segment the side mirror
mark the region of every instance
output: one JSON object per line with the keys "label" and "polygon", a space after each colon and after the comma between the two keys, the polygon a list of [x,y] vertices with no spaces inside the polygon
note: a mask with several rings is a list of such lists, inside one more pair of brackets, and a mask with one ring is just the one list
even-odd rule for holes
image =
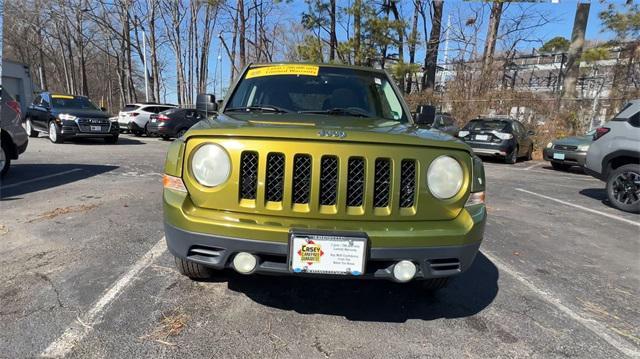
{"label": "side mirror", "polygon": [[433,123],[435,118],[436,110],[435,106],[427,105],[421,105],[417,107],[416,115],[414,121],[418,126],[431,126]]}
{"label": "side mirror", "polygon": [[535,135],[535,131],[531,130],[529,130],[528,132],[527,130],[527,135],[529,136],[533,136]]}
{"label": "side mirror", "polygon": [[211,94],[198,94],[196,100],[196,110],[202,113],[208,114],[216,112],[218,108],[218,104],[216,102],[215,95]]}
{"label": "side mirror", "polygon": [[100,107],[100,110],[103,112],[107,112],[107,109],[104,107]]}

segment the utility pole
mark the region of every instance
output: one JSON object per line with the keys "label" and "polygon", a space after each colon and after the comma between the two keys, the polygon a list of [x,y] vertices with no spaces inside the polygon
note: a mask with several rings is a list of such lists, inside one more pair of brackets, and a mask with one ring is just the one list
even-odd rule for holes
{"label": "utility pole", "polygon": [[147,62],[146,41],[146,33],[143,26],[142,29],[142,36],[143,58],[144,75],[145,85],[145,101],[148,102],[149,100],[149,92],[148,81]]}

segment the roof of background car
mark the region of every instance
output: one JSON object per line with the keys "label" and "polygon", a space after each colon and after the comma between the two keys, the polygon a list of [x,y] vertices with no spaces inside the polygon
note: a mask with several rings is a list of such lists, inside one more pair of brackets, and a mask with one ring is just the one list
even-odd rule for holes
{"label": "roof of background car", "polygon": [[63,93],[45,92],[41,93],[43,94],[47,93],[48,94],[52,97],[56,96],[73,97],[73,98],[82,97],[86,98],[86,96],[76,95],[67,94]]}
{"label": "roof of background car", "polygon": [[492,116],[477,116],[479,117],[472,119],[475,120],[486,120],[505,121],[512,122],[517,121],[517,120],[508,116],[494,115]]}
{"label": "roof of background car", "polygon": [[372,67],[349,65],[340,64],[322,63],[316,63],[294,62],[275,62],[271,63],[253,63],[248,65],[252,68],[255,67],[275,66],[288,65],[310,65],[324,67],[343,68],[360,70],[378,73],[385,73],[384,69],[377,69]]}

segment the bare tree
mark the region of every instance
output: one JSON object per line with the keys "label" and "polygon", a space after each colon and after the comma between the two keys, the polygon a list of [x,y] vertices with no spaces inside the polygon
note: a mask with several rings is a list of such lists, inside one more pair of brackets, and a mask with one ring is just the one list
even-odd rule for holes
{"label": "bare tree", "polygon": [[585,35],[590,7],[590,3],[578,3],[572,32],[571,44],[568,53],[566,67],[566,72],[563,85],[563,97],[568,98],[575,97],[576,93],[576,83],[579,73],[580,59],[583,50],[585,39]]}

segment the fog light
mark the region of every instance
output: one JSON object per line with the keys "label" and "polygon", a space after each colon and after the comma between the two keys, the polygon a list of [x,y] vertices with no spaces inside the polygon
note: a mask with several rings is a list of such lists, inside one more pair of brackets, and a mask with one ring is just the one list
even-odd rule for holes
{"label": "fog light", "polygon": [[415,264],[410,261],[406,260],[402,260],[394,265],[393,271],[393,275],[396,280],[400,282],[407,282],[411,280],[415,276],[416,272],[416,268]]}
{"label": "fog light", "polygon": [[257,258],[253,255],[249,253],[244,252],[240,252],[234,257],[233,261],[233,265],[236,271],[243,274],[248,274],[252,272],[256,268],[257,262]]}

